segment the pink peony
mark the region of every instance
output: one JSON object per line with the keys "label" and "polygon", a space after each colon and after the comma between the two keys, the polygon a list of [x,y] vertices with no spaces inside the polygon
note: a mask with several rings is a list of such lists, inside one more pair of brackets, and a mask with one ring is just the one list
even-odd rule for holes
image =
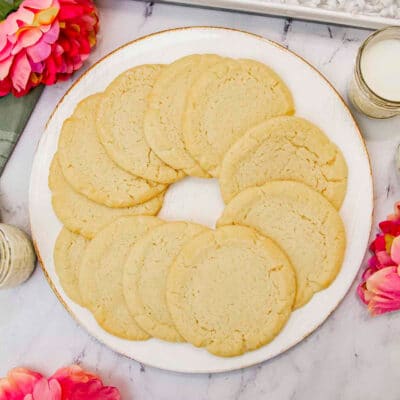
{"label": "pink peony", "polygon": [[60,369],[48,379],[44,378],[41,374],[22,368],[16,368],[10,371],[6,378],[0,379],[0,400],[120,400],[119,390],[113,387],[104,386],[99,377],[83,370],[82,368],[76,365]]}
{"label": "pink peony", "polygon": [[78,365],[72,365],[72,366],[60,369],[49,379],[52,380],[56,380],[60,383],[62,390],[62,397],[59,399],[66,400],[119,400],[120,396],[117,388],[104,386],[101,381],[97,376],[83,370]]}
{"label": "pink peony", "polygon": [[24,0],[17,11],[9,15],[4,21],[0,22],[0,97],[12,92],[15,96],[22,96],[41,83],[52,84],[61,79],[65,79],[75,71],[80,68],[89,55],[91,48],[96,44],[96,34],[98,30],[98,16],[92,0]]}
{"label": "pink peony", "polygon": [[39,381],[43,378],[41,374],[22,368],[15,368],[9,372],[6,378],[0,379],[0,400],[12,400],[25,399],[25,395],[33,393],[34,388]]}
{"label": "pink peony", "polygon": [[364,283],[359,286],[358,291],[360,297],[364,303],[368,305],[368,309],[372,315],[377,315],[393,311],[400,309],[400,282],[399,267],[392,266],[383,268],[368,276]]}
{"label": "pink peony", "polygon": [[387,220],[383,221],[379,224],[380,230],[375,239],[370,246],[370,250],[373,254],[368,263],[368,267],[362,276],[362,280],[358,288],[358,293],[361,300],[367,305],[369,310],[372,315],[376,315],[398,310],[400,309],[400,207],[400,203],[396,203],[395,208],[395,213],[389,216]]}

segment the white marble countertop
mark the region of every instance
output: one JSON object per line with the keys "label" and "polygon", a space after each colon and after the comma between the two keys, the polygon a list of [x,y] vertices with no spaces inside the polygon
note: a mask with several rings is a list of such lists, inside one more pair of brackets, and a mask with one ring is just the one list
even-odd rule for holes
{"label": "white marble countertop", "polygon": [[[300,344],[278,357],[260,365],[231,373],[211,375],[189,375],[170,373],[145,366],[114,353],[91,337],[77,324],[58,301],[47,283],[39,267],[34,274],[28,282],[17,288],[0,292],[0,376],[4,376],[9,368],[24,365],[48,374],[64,364],[77,363],[102,375],[106,383],[118,386],[124,399],[147,400],[159,400],[290,399],[301,400],[319,398],[326,400],[356,399],[371,400],[396,400],[400,398],[400,313],[395,313],[371,319],[355,294],[356,283],[338,308],[325,324]],[[102,27],[99,43],[85,68],[118,46],[143,35],[165,29],[187,25],[210,25],[225,26],[249,31],[279,42],[301,55],[322,71],[344,96],[358,47],[369,31],[253,15],[160,4],[140,3],[129,0],[98,0]],[[46,122],[54,106],[78,75],[73,79],[46,89],[43,94],[0,181],[0,208],[3,222],[15,224],[29,232],[28,209],[28,191],[30,172],[35,149]],[[395,149],[400,139],[400,118],[383,121],[373,121],[354,113],[366,139],[372,162],[375,187],[375,223],[391,211],[392,204],[400,198],[400,187],[394,164]]]}

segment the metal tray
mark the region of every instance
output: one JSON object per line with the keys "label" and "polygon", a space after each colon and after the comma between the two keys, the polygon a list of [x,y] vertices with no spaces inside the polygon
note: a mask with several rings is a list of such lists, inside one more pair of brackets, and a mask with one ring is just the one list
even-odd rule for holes
{"label": "metal tray", "polygon": [[366,28],[371,29],[376,29],[392,25],[400,26],[400,19],[373,16],[357,14],[352,14],[347,12],[330,10],[314,7],[274,3],[267,0],[171,0],[157,0],[160,2],[165,2],[196,6],[243,11],[276,16],[280,16],[313,21]]}

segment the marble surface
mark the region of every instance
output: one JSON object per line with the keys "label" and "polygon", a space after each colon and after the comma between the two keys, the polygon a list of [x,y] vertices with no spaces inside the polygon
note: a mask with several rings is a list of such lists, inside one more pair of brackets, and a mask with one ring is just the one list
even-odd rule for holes
{"label": "marble surface", "polygon": [[[355,283],[339,307],[324,325],[300,344],[275,359],[253,367],[230,373],[210,375],[189,375],[170,373],[145,366],[116,354],[99,343],[79,327],[58,301],[38,267],[31,279],[21,287],[0,292],[0,377],[13,366],[24,365],[48,374],[60,366],[75,362],[100,373],[107,383],[117,385],[121,390],[123,399],[148,400],[168,400],[281,399],[305,400],[318,397],[327,400],[356,399],[371,400],[396,400],[400,398],[400,314],[396,313],[371,319],[355,295]],[[99,0],[102,27],[99,44],[91,56],[86,67],[120,45],[143,35],[165,29],[187,25],[210,25],[225,26],[250,31],[279,42],[301,55],[322,71],[344,96],[358,47],[369,31],[239,13],[119,0]],[[2,221],[14,224],[29,232],[28,207],[28,189],[31,166],[36,146],[52,109],[77,76],[72,79],[45,90],[0,181],[0,208]],[[375,223],[391,211],[392,204],[400,198],[400,186],[394,163],[395,150],[400,140],[400,118],[383,121],[373,121],[354,112],[366,139],[372,163],[375,187]]]}

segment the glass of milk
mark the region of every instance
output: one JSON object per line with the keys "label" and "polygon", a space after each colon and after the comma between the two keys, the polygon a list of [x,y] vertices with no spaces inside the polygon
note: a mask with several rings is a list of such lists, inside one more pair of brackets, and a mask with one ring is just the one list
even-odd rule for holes
{"label": "glass of milk", "polygon": [[400,114],[400,27],[389,27],[377,31],[368,37],[358,51],[354,73],[349,89],[349,97],[355,107],[368,116],[374,118],[389,118]]}

